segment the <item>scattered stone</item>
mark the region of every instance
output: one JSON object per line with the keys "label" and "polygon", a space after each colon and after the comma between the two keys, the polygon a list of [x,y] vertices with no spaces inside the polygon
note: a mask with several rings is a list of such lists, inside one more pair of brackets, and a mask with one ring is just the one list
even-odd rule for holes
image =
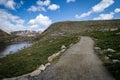
{"label": "scattered stone", "polygon": [[115,33],[118,35],[120,35],[120,32],[117,32],[119,33]]}
{"label": "scattered stone", "polygon": [[120,54],[120,53],[116,53],[116,54]]}
{"label": "scattered stone", "polygon": [[61,53],[65,51],[67,49],[63,49],[60,51]]}
{"label": "scattered stone", "polygon": [[103,57],[107,60],[110,58],[107,56]]}
{"label": "scattered stone", "polygon": [[97,47],[94,48],[94,49],[97,54],[103,54],[103,52],[102,52],[101,48]]}
{"label": "scattered stone", "polygon": [[111,52],[115,52],[115,50],[108,48],[107,51]]}
{"label": "scattered stone", "polygon": [[38,69],[39,70],[43,71],[42,70],[44,71],[46,68],[47,67],[42,64]]}
{"label": "scattered stone", "polygon": [[49,56],[48,59],[49,62],[52,62],[53,60],[52,56]]}
{"label": "scattered stone", "polygon": [[113,63],[116,63],[120,61],[117,59],[112,60]]}
{"label": "scattered stone", "polygon": [[15,79],[16,80],[30,80],[28,78],[24,77]]}
{"label": "scattered stone", "polygon": [[62,52],[58,52],[57,54],[56,52],[56,57],[60,55],[61,53]]}
{"label": "scattered stone", "polygon": [[30,76],[36,76],[40,74],[42,72],[38,69],[36,70],[31,73],[30,72]]}
{"label": "scattered stone", "polygon": [[7,78],[1,80],[16,80],[16,77],[12,77],[14,78]]}
{"label": "scattered stone", "polygon": [[100,47],[96,47],[93,49],[97,50],[101,50],[101,48]]}
{"label": "scattered stone", "polygon": [[32,55],[30,54],[29,52],[28,56]]}
{"label": "scattered stone", "polygon": [[54,55],[48,57],[48,61],[51,62],[53,61],[54,58],[55,60],[56,54],[52,54]]}
{"label": "scattered stone", "polygon": [[61,46],[61,50],[64,49],[66,49],[66,47],[67,46],[63,45]]}
{"label": "scattered stone", "polygon": [[72,43],[68,46],[70,47],[74,44]]}
{"label": "scattered stone", "polygon": [[45,66],[47,67],[51,65],[51,63],[46,63]]}
{"label": "scattered stone", "polygon": [[110,57],[113,55],[108,55]]}

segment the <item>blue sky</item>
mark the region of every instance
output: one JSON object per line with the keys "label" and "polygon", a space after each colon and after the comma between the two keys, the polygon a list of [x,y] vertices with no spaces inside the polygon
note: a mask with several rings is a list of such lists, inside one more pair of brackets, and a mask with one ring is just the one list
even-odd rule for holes
{"label": "blue sky", "polygon": [[49,25],[55,22],[64,21],[74,21],[91,20],[103,20],[116,19],[120,19],[120,4],[119,6],[120,0],[0,0],[0,28],[4,30],[27,30],[42,30],[42,31],[46,29]]}

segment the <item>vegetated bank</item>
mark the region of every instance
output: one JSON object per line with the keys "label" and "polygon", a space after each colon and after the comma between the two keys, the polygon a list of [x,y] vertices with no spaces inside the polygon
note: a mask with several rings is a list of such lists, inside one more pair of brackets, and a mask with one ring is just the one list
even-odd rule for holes
{"label": "vegetated bank", "polygon": [[101,51],[96,54],[98,54],[100,58],[103,62],[106,67],[113,75],[116,79],[117,80],[119,80],[120,78],[120,28],[119,30],[111,31],[104,31],[106,32],[96,31],[88,34],[91,35],[93,37],[94,37],[96,43],[95,46],[100,49],[98,50]]}
{"label": "vegetated bank", "polygon": [[8,43],[10,41],[11,37],[11,35],[7,33],[0,29],[0,46],[4,46],[3,45]]}
{"label": "vegetated bank", "polygon": [[[20,50],[22,51],[17,52],[14,54],[9,55],[6,57],[0,59],[0,78],[12,77],[17,76],[31,72],[41,65],[42,64],[46,63],[47,61],[48,56],[49,56],[59,51],[61,46],[64,45],[67,47],[69,47],[69,46],[72,42],[73,44],[77,42],[79,37],[82,35],[91,35],[88,33],[92,33],[94,31],[100,31],[104,32],[108,31],[117,30],[120,28],[120,20],[102,20],[100,21],[71,21],[61,22],[55,23],[53,24],[40,35],[35,38],[35,40],[36,42],[30,47],[26,49]],[[98,35],[98,33],[94,34],[97,35]]]}

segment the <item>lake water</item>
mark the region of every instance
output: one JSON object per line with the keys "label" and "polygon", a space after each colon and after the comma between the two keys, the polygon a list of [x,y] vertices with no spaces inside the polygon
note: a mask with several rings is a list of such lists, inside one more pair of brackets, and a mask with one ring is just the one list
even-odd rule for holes
{"label": "lake water", "polygon": [[18,43],[12,43],[10,44],[6,47],[0,52],[0,57],[2,57],[9,54],[16,52],[19,50],[24,49],[22,48],[29,47],[31,44],[28,42],[20,42]]}

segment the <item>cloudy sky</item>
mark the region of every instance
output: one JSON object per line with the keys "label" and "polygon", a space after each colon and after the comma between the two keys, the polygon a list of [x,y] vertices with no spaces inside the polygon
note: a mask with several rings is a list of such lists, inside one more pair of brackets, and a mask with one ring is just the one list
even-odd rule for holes
{"label": "cloudy sky", "polygon": [[120,0],[0,0],[0,28],[4,30],[27,30],[42,30],[42,31],[46,29],[49,25],[55,22],[62,21],[71,21],[76,20],[74,21],[91,20],[95,20],[112,19],[120,19]]}

